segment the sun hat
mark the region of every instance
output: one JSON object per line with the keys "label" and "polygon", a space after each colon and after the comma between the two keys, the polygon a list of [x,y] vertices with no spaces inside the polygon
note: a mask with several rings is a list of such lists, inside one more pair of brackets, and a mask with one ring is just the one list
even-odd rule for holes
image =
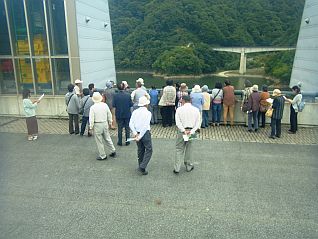
{"label": "sun hat", "polygon": [[107,81],[106,84],[106,88],[112,88],[113,86],[113,82],[111,81]]}
{"label": "sun hat", "polygon": [[202,86],[201,90],[203,91],[201,92],[208,92],[208,90],[209,90],[207,85],[203,85],[205,86]]}
{"label": "sun hat", "polygon": [[76,79],[74,83],[76,84],[80,84],[84,82],[78,79]]}
{"label": "sun hat", "polygon": [[127,81],[122,81],[123,86],[126,88],[128,85]]}
{"label": "sun hat", "polygon": [[192,89],[192,92],[196,93],[201,92],[201,89],[199,85],[195,85]]}
{"label": "sun hat", "polygon": [[273,96],[277,96],[281,95],[281,91],[278,89],[274,89],[273,94]]}
{"label": "sun hat", "polygon": [[138,78],[140,79],[136,80],[136,83],[141,83],[139,84],[144,85],[144,81],[143,78]]}
{"label": "sun hat", "polygon": [[187,83],[181,83],[180,86],[180,90],[185,91],[189,90],[188,89],[187,85],[185,84]]}
{"label": "sun hat", "polygon": [[257,92],[258,90],[258,85],[253,85],[252,87],[252,91],[253,91]]}
{"label": "sun hat", "polygon": [[138,106],[144,106],[149,104],[150,103],[149,99],[145,96],[141,96],[143,97],[140,97],[138,102]]}
{"label": "sun hat", "polygon": [[98,92],[94,92],[92,97],[92,101],[95,103],[97,103],[101,102],[103,98],[102,99],[102,95]]}

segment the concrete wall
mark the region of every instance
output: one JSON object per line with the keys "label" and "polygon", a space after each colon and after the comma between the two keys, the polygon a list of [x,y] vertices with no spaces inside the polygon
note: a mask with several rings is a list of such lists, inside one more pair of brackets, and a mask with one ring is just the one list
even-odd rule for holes
{"label": "concrete wall", "polygon": [[[45,96],[41,102],[38,107],[37,114],[38,116],[47,117],[54,117],[52,118],[61,117],[67,117],[66,108],[64,98],[64,96],[56,97],[49,96]],[[23,116],[22,98],[15,96],[0,96],[0,116],[2,115]],[[299,124],[304,125],[313,125],[318,126],[318,103],[306,103],[306,107],[304,112],[298,114]],[[243,123],[244,121],[245,114],[240,111],[240,107],[241,103],[237,102],[235,110],[235,122],[239,123]],[[289,124],[290,104],[285,104],[284,115],[282,122],[285,124]],[[267,118],[267,122],[269,123],[271,119]],[[211,115],[210,118],[211,121]]]}
{"label": "concrete wall", "polygon": [[84,82],[82,86],[86,87],[90,83],[95,83],[96,88],[105,88],[105,84],[107,80],[112,80],[116,83],[116,77],[111,28],[108,4],[108,0],[76,0],[76,12],[78,36],[78,40],[80,60],[81,78]]}
{"label": "concrete wall", "polygon": [[301,22],[296,51],[292,72],[290,84],[291,87],[299,82],[302,82],[302,91],[313,91],[318,92],[318,32],[318,4],[317,0],[306,0],[303,14]]}

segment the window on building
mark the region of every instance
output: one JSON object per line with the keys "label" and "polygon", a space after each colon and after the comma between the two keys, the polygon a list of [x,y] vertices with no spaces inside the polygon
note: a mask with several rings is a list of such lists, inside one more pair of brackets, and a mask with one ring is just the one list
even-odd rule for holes
{"label": "window on building", "polygon": [[14,43],[14,55],[29,55],[29,45],[26,25],[24,7],[23,0],[9,0],[11,1],[7,1],[8,5],[8,9],[9,15],[11,18],[10,25],[12,32],[12,36]]}
{"label": "window on building", "polygon": [[68,53],[67,37],[66,28],[65,14],[64,5],[64,0],[48,0],[48,6],[47,4],[48,12],[48,21],[49,29],[51,37],[50,41],[51,43],[51,53],[53,56],[56,55],[67,55]]}
{"label": "window on building", "polygon": [[34,59],[35,65],[35,81],[36,91],[38,95],[43,93],[48,94],[52,94],[52,83],[51,79],[49,59],[47,58],[40,58],[38,59]]}
{"label": "window on building", "polygon": [[16,59],[16,71],[18,87],[19,92],[22,92],[24,88],[25,89],[29,89],[32,93],[34,93],[33,80],[31,66],[31,62],[30,58],[22,58],[20,59]]}
{"label": "window on building", "polygon": [[0,0],[0,39],[0,55],[11,55],[10,43],[9,39],[9,35],[8,31],[6,15],[5,10],[4,4],[3,0]]}
{"label": "window on building", "polygon": [[27,5],[28,21],[29,27],[30,37],[33,47],[33,55],[37,56],[48,55],[48,48],[47,39],[46,28],[44,12],[43,2],[38,0],[30,0],[26,1]]}
{"label": "window on building", "polygon": [[55,90],[55,94],[62,95],[63,95],[68,91],[67,87],[69,83],[70,85],[70,74],[69,63],[69,59],[52,59],[52,67],[54,82]]}
{"label": "window on building", "polygon": [[14,71],[13,64],[11,59],[0,59],[0,93],[3,94],[16,94],[16,87],[14,75]]}

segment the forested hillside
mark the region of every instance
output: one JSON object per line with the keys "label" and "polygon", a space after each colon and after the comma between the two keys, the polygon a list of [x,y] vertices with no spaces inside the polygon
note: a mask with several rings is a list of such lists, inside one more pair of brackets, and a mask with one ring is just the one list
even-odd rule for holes
{"label": "forested hillside", "polygon": [[229,69],[238,64],[237,55],[226,53],[213,52],[212,47],[219,46],[296,46],[299,27],[304,4],[304,0],[109,0],[116,64],[117,69],[153,70],[168,74],[196,74],[213,72],[219,69]]}

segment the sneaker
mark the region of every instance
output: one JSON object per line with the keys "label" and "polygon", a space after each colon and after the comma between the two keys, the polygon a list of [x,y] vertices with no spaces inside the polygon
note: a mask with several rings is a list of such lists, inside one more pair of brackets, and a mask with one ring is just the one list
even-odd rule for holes
{"label": "sneaker", "polygon": [[269,138],[274,139],[275,139],[275,136],[269,136]]}
{"label": "sneaker", "polygon": [[148,175],[148,172],[144,169],[138,168],[137,171],[138,174],[141,175]]}
{"label": "sneaker", "polygon": [[99,157],[96,158],[96,160],[106,160],[107,158],[107,156],[103,158],[99,156]]}
{"label": "sneaker", "polygon": [[109,156],[114,158],[115,156],[116,158],[116,152],[114,152],[109,155]]}
{"label": "sneaker", "polygon": [[37,140],[38,136],[36,135],[35,134],[32,138],[32,140]]}
{"label": "sneaker", "polygon": [[28,136],[28,141],[32,141],[33,139],[33,137],[32,136]]}
{"label": "sneaker", "polygon": [[187,172],[191,172],[194,168],[194,166],[190,164],[191,165],[187,165],[192,167],[190,169],[186,169]]}
{"label": "sneaker", "polygon": [[123,144],[118,142],[117,145],[119,146],[123,146],[121,145]]}
{"label": "sneaker", "polygon": [[173,172],[176,176],[177,175],[180,173],[177,171],[173,170]]}
{"label": "sneaker", "polygon": [[126,142],[125,145],[128,146],[130,145],[130,142]]}

